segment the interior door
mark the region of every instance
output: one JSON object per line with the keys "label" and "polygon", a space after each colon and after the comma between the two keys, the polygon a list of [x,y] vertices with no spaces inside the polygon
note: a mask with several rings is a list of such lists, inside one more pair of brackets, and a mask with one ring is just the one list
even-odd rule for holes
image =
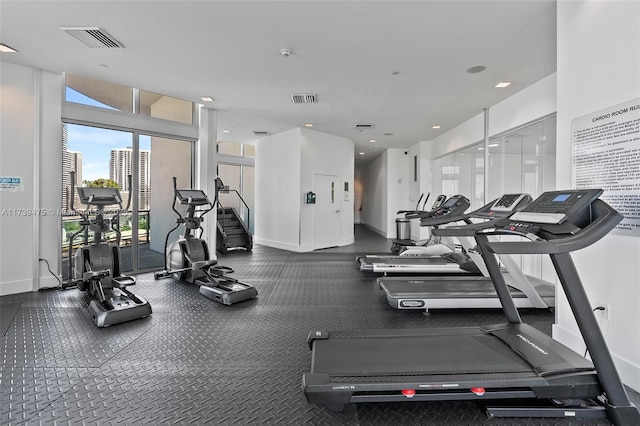
{"label": "interior door", "polygon": [[340,196],[338,176],[319,174],[314,174],[314,182],[313,187],[316,194],[316,203],[314,206],[314,247],[317,249],[338,246],[340,239]]}

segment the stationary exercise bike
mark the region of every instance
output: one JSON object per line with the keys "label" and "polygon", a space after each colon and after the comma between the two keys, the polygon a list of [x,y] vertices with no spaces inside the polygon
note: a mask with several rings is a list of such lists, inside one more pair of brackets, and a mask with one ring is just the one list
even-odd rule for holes
{"label": "stationary exercise bike", "polygon": [[[216,204],[218,197],[218,192],[224,187],[219,177],[216,181],[216,194],[213,203],[202,190],[190,189],[177,189],[177,178],[173,176],[174,199],[172,207],[177,216],[175,227],[169,231],[165,239],[165,261],[164,270],[154,273],[155,279],[171,277],[183,281],[200,286],[199,292],[203,295],[222,304],[228,305],[257,297],[258,292],[254,287],[225,275],[234,272],[232,268],[218,265],[216,259],[211,259],[207,243],[202,237],[203,229],[201,225],[204,220],[204,216],[212,210]],[[176,241],[169,244],[170,235],[182,225],[185,233]],[[187,216],[183,216],[175,207],[178,202],[182,205],[187,206]],[[197,230],[201,231],[198,236],[195,235]]]}
{"label": "stationary exercise bike", "polygon": [[[76,210],[72,201],[71,210],[82,218],[80,222],[81,228],[69,236],[68,256],[69,262],[69,276],[72,283],[77,285],[80,290],[85,291],[93,298],[87,308],[97,327],[106,327],[111,325],[146,317],[152,313],[151,305],[144,299],[130,292],[126,287],[136,285],[136,278],[121,274],[120,233],[119,219],[122,209],[122,198],[117,188],[108,188],[78,187],[77,191],[81,203],[86,206],[86,211]],[[73,253],[74,240],[80,233],[93,232],[93,241],[79,248]],[[105,208],[109,206],[116,206],[115,215],[110,218],[105,217]],[[116,233],[115,243],[106,242],[104,234],[111,231]],[[74,172],[71,172],[71,194],[74,194]],[[130,203],[129,199],[127,211]]]}

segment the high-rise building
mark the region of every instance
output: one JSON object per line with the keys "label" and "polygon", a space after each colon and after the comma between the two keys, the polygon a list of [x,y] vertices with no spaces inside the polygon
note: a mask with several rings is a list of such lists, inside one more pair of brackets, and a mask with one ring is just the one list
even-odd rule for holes
{"label": "high-rise building", "polygon": [[[132,167],[132,161],[133,151],[131,147],[125,148],[112,149],[110,155],[109,174],[109,178],[118,184],[122,192],[130,193],[128,176],[133,174]],[[148,210],[150,198],[150,150],[139,150],[139,165],[138,169],[139,177],[139,191],[140,195],[139,202],[139,210]]]}
{"label": "high-rise building", "polygon": [[71,179],[71,171],[75,171],[75,180],[74,184],[76,187],[81,185],[83,176],[82,173],[82,162],[83,156],[81,152],[73,151],[68,151],[68,135],[67,126],[63,125],[63,136],[62,140],[63,144],[63,148],[62,195],[62,204],[63,208],[67,209],[71,207],[70,205]]}

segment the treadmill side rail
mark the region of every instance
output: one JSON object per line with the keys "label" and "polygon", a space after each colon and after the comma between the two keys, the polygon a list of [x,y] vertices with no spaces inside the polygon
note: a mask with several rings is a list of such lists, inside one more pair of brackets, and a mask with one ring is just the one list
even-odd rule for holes
{"label": "treadmill side rail", "polygon": [[541,377],[588,371],[593,371],[594,367],[591,362],[528,324],[523,323],[485,329],[486,332],[500,339],[516,353],[523,357]]}

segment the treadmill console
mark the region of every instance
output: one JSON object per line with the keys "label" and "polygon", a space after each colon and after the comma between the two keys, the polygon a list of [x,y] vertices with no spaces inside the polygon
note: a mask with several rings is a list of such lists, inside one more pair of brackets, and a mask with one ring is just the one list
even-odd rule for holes
{"label": "treadmill console", "polygon": [[482,219],[502,219],[516,211],[519,211],[531,202],[532,198],[529,194],[521,193],[515,194],[505,194],[473,212],[468,214],[468,217]]}
{"label": "treadmill console", "polygon": [[87,205],[91,205],[104,206],[122,203],[122,199],[117,188],[87,187],[77,187],[78,195],[81,203]]}
{"label": "treadmill console", "polygon": [[524,209],[511,216],[513,220],[539,223],[556,224],[561,224],[568,218],[577,215],[584,208],[588,206],[603,193],[603,190],[597,189],[587,189],[583,190],[574,190],[545,192]]}
{"label": "treadmill console", "polygon": [[455,195],[446,200],[439,208],[432,213],[431,217],[438,217],[446,215],[450,215],[464,212],[468,208],[470,204],[469,200],[465,197],[461,195]]}
{"label": "treadmill console", "polygon": [[515,213],[498,225],[513,231],[529,233],[535,233],[542,229],[552,234],[572,234],[580,230],[581,226],[590,222],[590,204],[604,192],[600,189],[585,189],[581,190],[550,191],[544,193],[522,210]]}
{"label": "treadmill console", "polygon": [[491,207],[490,211],[505,212],[513,212],[523,199],[530,197],[528,194],[524,194],[505,194],[496,200]]}
{"label": "treadmill console", "polygon": [[447,198],[446,195],[442,194],[440,195],[438,195],[434,203],[431,208],[431,211],[433,211],[439,208],[444,203]]}
{"label": "treadmill console", "polygon": [[187,189],[189,190],[182,189],[176,191],[179,202],[184,205],[192,205],[196,206],[209,204],[209,200],[205,193],[201,190]]}

